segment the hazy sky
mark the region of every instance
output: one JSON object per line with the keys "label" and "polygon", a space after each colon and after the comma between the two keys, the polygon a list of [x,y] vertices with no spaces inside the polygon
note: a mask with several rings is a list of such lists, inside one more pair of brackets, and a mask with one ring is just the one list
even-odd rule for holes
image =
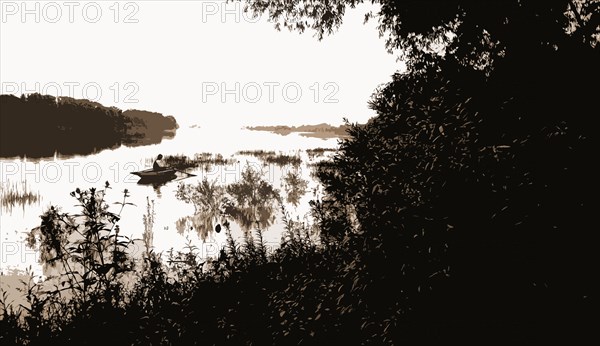
{"label": "hazy sky", "polygon": [[0,76],[3,93],[28,93],[36,90],[50,94],[95,99],[104,104],[126,109],[134,108],[155,111],[175,116],[182,125],[200,124],[200,126],[266,124],[340,123],[343,117],[362,122],[374,114],[367,107],[367,101],[375,88],[401,67],[394,56],[387,53],[375,27],[376,23],[362,24],[363,15],[369,8],[365,6],[349,11],[339,32],[319,42],[309,30],[300,36],[297,32],[277,31],[265,19],[253,20],[234,4],[223,7],[220,1],[103,1],[63,2],[27,1],[24,9],[21,1],[2,1],[0,24]]}

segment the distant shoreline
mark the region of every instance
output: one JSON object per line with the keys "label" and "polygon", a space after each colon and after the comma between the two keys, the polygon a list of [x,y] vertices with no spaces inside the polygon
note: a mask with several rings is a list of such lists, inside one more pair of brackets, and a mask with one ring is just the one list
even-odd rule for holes
{"label": "distant shoreline", "polygon": [[323,140],[335,138],[345,138],[349,137],[347,130],[350,127],[346,125],[335,126],[325,123],[313,125],[289,126],[284,125],[264,126],[247,126],[243,128],[245,129],[253,131],[265,131],[284,136],[286,136],[292,133],[297,133],[302,136],[307,137],[311,137],[323,139]]}

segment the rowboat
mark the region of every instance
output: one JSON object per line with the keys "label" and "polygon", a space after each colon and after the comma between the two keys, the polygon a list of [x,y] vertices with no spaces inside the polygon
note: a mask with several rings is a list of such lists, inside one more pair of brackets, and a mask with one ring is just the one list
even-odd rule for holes
{"label": "rowboat", "polygon": [[142,171],[136,172],[131,172],[131,174],[135,175],[140,177],[140,183],[148,183],[165,182],[176,178],[176,174],[177,170],[170,168],[164,168],[166,169],[156,170],[150,169]]}

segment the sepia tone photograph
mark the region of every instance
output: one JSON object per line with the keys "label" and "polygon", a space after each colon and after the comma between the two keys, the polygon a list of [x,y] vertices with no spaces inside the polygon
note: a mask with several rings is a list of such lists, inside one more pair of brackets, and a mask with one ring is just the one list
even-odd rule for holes
{"label": "sepia tone photograph", "polygon": [[598,274],[596,176],[600,67],[600,0],[0,0],[0,345],[598,345]]}

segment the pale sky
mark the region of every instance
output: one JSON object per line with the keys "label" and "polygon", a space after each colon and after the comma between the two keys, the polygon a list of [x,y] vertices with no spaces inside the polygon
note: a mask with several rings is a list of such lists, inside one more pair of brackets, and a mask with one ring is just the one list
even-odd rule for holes
{"label": "pale sky", "polygon": [[[28,1],[24,9],[21,1],[2,1],[0,24],[0,68],[1,92],[17,94],[33,92],[37,87],[48,94],[96,99],[104,105],[148,110],[175,116],[182,126],[238,126],[258,124],[287,124],[294,125],[325,122],[339,124],[344,116],[353,121],[363,122],[375,114],[366,106],[371,94],[379,84],[389,81],[392,74],[401,67],[395,56],[387,53],[373,22],[363,26],[362,20],[369,7],[365,5],[349,11],[339,32],[319,42],[310,30],[301,35],[296,32],[278,31],[264,19],[254,22],[231,3],[224,13],[221,1],[100,1],[67,2]],[[224,95],[223,87],[231,91]]]}

